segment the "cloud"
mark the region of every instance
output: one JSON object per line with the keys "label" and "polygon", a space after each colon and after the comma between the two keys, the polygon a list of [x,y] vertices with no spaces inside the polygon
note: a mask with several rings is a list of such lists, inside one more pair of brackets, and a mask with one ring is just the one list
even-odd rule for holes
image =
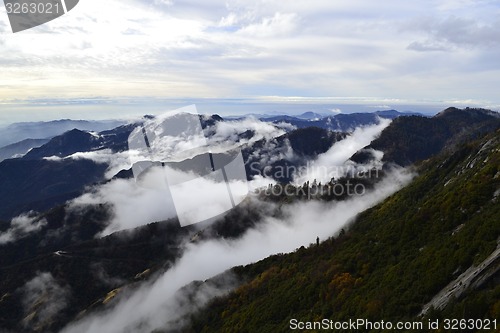
{"label": "cloud", "polygon": [[66,306],[71,293],[69,287],[62,285],[54,278],[50,272],[38,272],[35,277],[18,290],[22,295],[21,299],[24,311],[24,318],[22,323],[24,327],[29,328],[38,327],[43,329],[51,325],[53,320]]}
{"label": "cloud", "polygon": [[414,41],[408,47],[408,49],[419,51],[441,51],[450,50],[454,48],[492,48],[500,46],[500,20],[490,23],[479,20],[467,18],[451,16],[444,19],[438,18],[421,18],[415,21],[408,29],[420,31],[429,36],[426,41]]}
{"label": "cloud", "polygon": [[[69,333],[86,332],[98,330],[111,333],[126,331],[130,332],[149,331],[159,328],[170,328],[168,322],[174,321],[186,313],[186,309],[180,309],[176,294],[178,290],[191,281],[203,281],[237,265],[247,264],[277,253],[289,252],[301,246],[313,242],[318,235],[322,240],[335,234],[359,213],[385,198],[409,182],[413,176],[403,170],[395,170],[372,191],[361,197],[353,197],[345,201],[332,203],[312,202],[283,207],[285,219],[268,218],[257,228],[248,230],[241,238],[233,241],[223,240],[211,240],[196,244],[189,243],[183,255],[172,268],[155,280],[145,284],[132,293],[122,297],[114,307],[104,312],[89,316],[66,327],[62,332]],[[222,294],[225,290],[218,289],[207,292],[200,299],[200,307],[213,296]]]}
{"label": "cloud", "polygon": [[[267,141],[282,135],[286,133],[286,132],[295,128],[294,126],[285,123],[273,124],[261,121],[253,117],[248,117],[241,120],[218,122],[214,129],[214,134],[209,139],[208,143],[215,146],[219,146],[229,141],[231,143],[240,145],[245,144],[251,144],[263,139]],[[241,138],[240,135],[248,131],[254,134],[248,138]]]}
{"label": "cloud", "polygon": [[[275,182],[256,175],[250,183],[234,180],[227,183],[207,177],[197,178],[191,174],[166,167],[153,169],[138,183],[133,179],[115,179],[103,185],[95,187],[83,195],[69,202],[68,210],[77,212],[89,205],[104,204],[109,204],[112,210],[112,216],[109,223],[99,236],[105,236],[117,231],[135,228],[150,223],[179,217],[181,224],[191,224],[188,222],[200,222],[206,219],[231,209],[232,205],[227,193],[227,186],[230,186],[233,201],[237,204],[243,200],[249,191]],[[169,186],[165,181],[168,174]],[[192,184],[194,178],[196,183]]]}
{"label": "cloud", "polygon": [[0,233],[0,245],[6,244],[17,240],[29,234],[37,231],[47,224],[46,219],[38,217],[38,215],[34,212],[29,212],[18,216],[13,218],[10,223],[10,227],[7,231]]}
{"label": "cloud", "polygon": [[460,10],[465,10],[469,11],[473,10],[478,7],[488,7],[491,5],[495,6],[496,0],[440,0],[436,2],[438,10],[445,12]]}
{"label": "cloud", "polygon": [[122,170],[130,169],[131,165],[130,158],[130,154],[134,152],[124,151],[126,152],[114,152],[110,149],[104,149],[100,150],[87,152],[78,152],[63,158],[55,156],[45,157],[44,159],[52,161],[60,161],[66,159],[71,159],[78,160],[83,159],[90,160],[96,163],[103,164],[107,164],[108,167],[105,173],[105,178],[110,179]]}
{"label": "cloud", "polygon": [[[107,172],[108,177],[113,175],[122,168],[132,165],[136,179],[115,179],[103,185],[96,186],[83,195],[71,201],[69,207],[77,210],[88,205],[107,203],[111,205],[114,213],[110,223],[100,235],[106,235],[121,230],[130,229],[153,222],[178,217],[182,225],[199,222],[228,210],[242,201],[250,190],[272,182],[257,176],[248,184],[242,155],[232,155],[230,165],[225,163],[226,177],[220,171],[206,174],[211,162],[203,155],[208,149],[214,154],[223,153],[260,140],[265,140],[262,148],[273,155],[260,162],[270,162],[284,156],[291,157],[293,153],[289,144],[277,148],[272,139],[285,133],[280,127],[252,118],[234,121],[218,122],[202,131],[201,126],[198,133],[195,127],[188,130],[179,130],[179,124],[196,126],[189,121],[194,119],[200,127],[198,116],[189,115],[187,119],[179,118],[173,112],[154,119],[147,127],[149,149],[140,150],[139,140],[142,136],[142,132],[137,132],[138,136],[132,135],[129,144],[130,150],[129,160],[125,158],[125,153],[113,153],[108,150],[74,154],[66,158],[83,158],[110,165]],[[147,173],[141,168],[142,163],[150,160],[167,163],[163,167],[148,165]],[[188,170],[167,162],[184,161],[195,156],[200,159],[183,164]],[[150,149],[154,152],[153,156],[144,156]],[[227,196],[229,186],[231,197]],[[228,176],[228,183],[223,180]]]}
{"label": "cloud", "polygon": [[[181,257],[172,268],[132,291],[124,292],[114,305],[99,313],[94,314],[68,325],[62,332],[66,333],[89,332],[97,329],[108,332],[129,332],[150,331],[160,328],[174,329],[186,314],[206,304],[211,298],[225,294],[235,286],[237,281],[230,281],[219,286],[208,286],[197,290],[194,297],[187,297],[192,289],[183,287],[193,281],[204,281],[235,266],[251,263],[276,253],[290,252],[303,245],[308,245],[318,237],[325,239],[337,233],[353,221],[357,214],[373,206],[410,182],[414,174],[398,168],[388,172],[386,176],[371,189],[360,195],[349,196],[346,200],[333,202],[311,201],[281,206],[279,217],[274,214],[267,214],[258,225],[248,230],[238,239],[210,239],[195,243],[188,242]],[[320,166],[343,166],[345,161],[357,150],[368,145],[391,121],[382,119],[378,125],[358,129],[349,137],[337,143],[326,153],[318,157],[314,162]],[[144,220],[138,215],[158,209],[150,205],[154,198],[142,199],[143,194],[125,188],[109,191],[115,186],[114,181],[99,189],[102,200],[129,191],[122,203],[115,204],[116,214],[121,216],[113,223],[123,223],[123,219],[133,216],[133,221]],[[195,190],[186,194],[183,200],[187,204],[200,204]],[[220,129],[223,137],[231,136],[233,132],[233,125]],[[119,180],[115,183],[130,187],[130,181]],[[258,211],[261,204],[251,196],[253,204]],[[375,158],[382,158],[381,152],[374,152]],[[268,180],[260,177],[260,185]],[[215,193],[213,197],[224,197]],[[196,300],[194,304],[187,299]],[[137,205],[134,200],[142,204]]]}
{"label": "cloud", "polygon": [[[462,94],[472,95],[475,100],[498,100],[495,92],[478,89],[472,92],[470,87],[484,81],[484,77],[470,78],[468,84],[454,80],[454,76],[464,72],[464,63],[483,67],[481,57],[498,48],[498,26],[494,2],[480,1],[461,1],[458,5],[450,6],[451,1],[426,0],[418,3],[394,1],[375,4],[366,0],[344,3],[320,0],[307,1],[301,0],[285,4],[281,1],[207,1],[203,3],[192,1],[123,1],[111,0],[103,4],[94,0],[87,0],[63,17],[40,27],[12,36],[7,31],[2,34],[4,52],[0,58],[2,94],[0,100],[42,96],[76,98],[80,97],[157,96],[177,98],[181,96],[196,98],[210,97],[221,98],[229,96],[250,98],[268,95],[291,96],[334,96],[414,99],[421,100],[450,98]],[[446,63],[446,69],[434,60],[436,52],[427,57],[411,52],[444,49],[468,50],[451,57],[437,59]],[[451,89],[445,92],[428,83],[438,83],[442,77]],[[493,86],[498,75],[484,74]],[[409,80],[421,89],[408,87]],[[4,25],[8,23],[5,15],[1,17]],[[397,29],[413,25],[416,29]],[[434,23],[425,23],[429,15]]]}
{"label": "cloud", "polygon": [[167,6],[169,7],[173,5],[175,3],[171,0],[154,0],[154,4],[156,5],[160,5]]}
{"label": "cloud", "polygon": [[279,143],[274,140],[269,140],[265,141],[261,148],[254,145],[252,153],[248,157],[246,162],[252,171],[260,172],[263,167],[269,166],[276,162],[280,160],[284,160],[293,161],[297,159],[297,157],[294,153],[293,149],[288,139],[286,139]]}
{"label": "cloud", "polygon": [[[311,181],[315,179],[319,182],[326,183],[333,177],[338,178],[345,175],[346,171],[353,165],[346,165],[345,162],[355,153],[368,145],[379,136],[382,131],[392,122],[388,119],[379,118],[379,123],[375,125],[357,128],[348,136],[344,139],[335,143],[328,151],[322,154],[318,155],[316,159],[307,164],[306,168],[302,169],[300,174],[296,175],[294,182],[301,184],[307,181]],[[377,157],[381,158],[380,154],[377,154]]]}
{"label": "cloud", "polygon": [[296,30],[298,24],[297,19],[298,15],[294,13],[283,13],[277,12],[271,17],[265,17],[258,23],[253,23],[246,26],[238,30],[238,33],[242,34],[246,36],[257,38],[279,36],[283,36],[292,33]]}
{"label": "cloud", "polygon": [[161,221],[171,217],[175,217],[175,208],[171,202],[168,192],[160,188],[154,189],[141,187],[136,185],[134,180],[129,180],[117,179],[93,189],[93,190],[71,201],[68,208],[70,210],[76,210],[81,209],[88,205],[92,205],[104,203],[108,203],[112,205],[113,213],[113,217],[109,224],[101,235],[107,235],[120,230],[135,228],[135,227],[157,221]]}
{"label": "cloud", "polygon": [[103,264],[98,262],[94,262],[90,264],[90,268],[93,276],[104,285],[108,287],[116,288],[128,282],[124,279],[112,276],[110,276],[108,272],[106,270]]}
{"label": "cloud", "polygon": [[428,42],[421,42],[415,41],[408,45],[407,49],[420,52],[435,51],[449,51],[450,49],[448,46],[427,41]]}

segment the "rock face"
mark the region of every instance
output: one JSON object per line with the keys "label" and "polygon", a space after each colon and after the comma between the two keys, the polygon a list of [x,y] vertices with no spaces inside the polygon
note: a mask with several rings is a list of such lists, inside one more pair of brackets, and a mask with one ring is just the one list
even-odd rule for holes
{"label": "rock face", "polygon": [[464,272],[456,279],[451,282],[444,288],[428,303],[424,306],[420,314],[421,315],[426,315],[432,307],[435,310],[443,310],[452,299],[458,299],[466,292],[471,289],[475,289],[481,287],[489,278],[497,273],[500,269],[500,241],[499,244],[493,253],[480,264],[472,266]]}

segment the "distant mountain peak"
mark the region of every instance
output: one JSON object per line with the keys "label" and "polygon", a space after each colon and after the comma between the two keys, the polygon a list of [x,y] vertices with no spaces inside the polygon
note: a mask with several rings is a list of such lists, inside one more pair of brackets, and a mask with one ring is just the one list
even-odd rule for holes
{"label": "distant mountain peak", "polygon": [[398,116],[402,114],[402,113],[396,110],[392,109],[388,110],[384,110],[376,111],[375,113],[379,115],[385,115],[394,116]]}
{"label": "distant mountain peak", "polygon": [[101,139],[101,137],[95,133],[92,133],[74,128],[74,129],[68,131],[61,135],[52,138],[49,142],[38,148],[34,148],[23,157],[26,159],[37,159],[45,157],[54,156],[62,157],[70,155],[77,152],[89,151],[98,146]]}
{"label": "distant mountain peak", "polygon": [[308,120],[318,120],[324,118],[324,116],[318,113],[312,112],[313,111],[309,111],[305,112],[300,115],[296,116],[296,118]]}
{"label": "distant mountain peak", "polygon": [[480,108],[473,108],[467,107],[463,109],[458,108],[454,107],[449,107],[435,115],[436,118],[449,116],[458,115],[483,116],[491,116],[496,118],[500,118],[500,113],[488,109]]}

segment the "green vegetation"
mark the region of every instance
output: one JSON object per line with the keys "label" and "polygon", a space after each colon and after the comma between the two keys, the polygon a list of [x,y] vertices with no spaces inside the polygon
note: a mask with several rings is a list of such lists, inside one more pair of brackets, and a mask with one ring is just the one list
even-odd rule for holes
{"label": "green vegetation", "polygon": [[[500,128],[500,120],[499,115],[488,110],[467,108],[465,109],[449,108],[431,118],[415,116],[396,118],[389,127],[384,130],[379,138],[373,141],[368,147],[384,152],[384,161],[394,162],[402,166],[410,165],[435,155],[445,149],[449,150],[464,143],[475,140],[487,133],[491,133]],[[367,156],[362,151],[355,154],[352,159],[357,162],[363,162],[367,160]]]}
{"label": "green vegetation", "polygon": [[[389,321],[417,320],[422,307],[450,282],[472,265],[478,265],[495,250],[500,232],[500,130],[492,135],[461,147],[452,154],[442,155],[426,161],[419,166],[419,176],[408,186],[375,207],[362,213],[346,232],[335,239],[331,238],[317,246],[297,249],[294,253],[273,256],[254,264],[232,270],[246,282],[228,296],[217,299],[193,317],[187,332],[275,332],[288,331],[290,319],[295,318],[302,321],[312,321],[327,318],[338,321],[360,318]],[[432,310],[426,315],[430,318],[481,318],[500,319],[500,290],[497,273],[477,289],[469,291],[459,300],[452,299],[443,311]]]}

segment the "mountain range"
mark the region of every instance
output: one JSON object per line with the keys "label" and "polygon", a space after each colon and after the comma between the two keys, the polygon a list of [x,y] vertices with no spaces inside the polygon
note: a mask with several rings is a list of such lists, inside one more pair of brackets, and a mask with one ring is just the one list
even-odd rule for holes
{"label": "mountain range", "polygon": [[[498,242],[500,231],[499,195],[500,191],[500,116],[490,110],[449,108],[433,117],[387,111],[370,114],[337,115],[317,119],[316,114],[306,114],[301,117],[280,116],[260,119],[281,134],[269,139],[257,139],[257,131],[240,132],[234,142],[240,143],[250,180],[266,167],[303,166],[325,153],[333,146],[352,136],[353,128],[376,124],[380,117],[393,120],[370,144],[355,152],[347,163],[373,165],[373,149],[383,153],[383,173],[406,165],[417,174],[408,185],[351,220],[336,234],[318,234],[318,245],[314,239],[288,254],[278,254],[251,264],[235,267],[215,277],[202,281],[186,281],[180,293],[183,304],[192,310],[156,328],[154,332],[232,332],[236,326],[240,332],[264,332],[287,331],[291,318],[310,322],[324,317],[339,321],[349,318],[398,321],[455,318],[500,318]],[[210,240],[238,240],[249,231],[263,228],[267,218],[282,219],[294,205],[309,201],[330,205],[345,201],[346,197],[275,195],[262,192],[257,199],[249,199],[215,223],[181,228],[175,218],[165,221],[144,221],[145,226],[100,236],[116,212],[107,203],[92,203],[75,210],[67,201],[81,196],[90,186],[107,184],[118,178],[125,180],[132,176],[128,165],[109,174],[110,161],[75,157],[82,153],[115,156],[127,150],[127,138],[137,124],[129,124],[97,132],[73,129],[56,136],[20,157],[0,162],[0,220],[0,281],[0,329],[18,332],[56,332],[72,322],[111,307],[176,266],[186,249]],[[205,304],[194,304],[207,289],[222,289],[227,284],[227,290]],[[205,128],[229,121],[215,115],[202,120]],[[294,185],[305,194],[319,185],[312,183]],[[289,184],[293,177],[276,178],[277,184]],[[36,281],[45,281],[44,287],[34,287]],[[249,170],[249,163],[257,163],[258,167]],[[55,307],[57,315],[46,310]]]}
{"label": "mountain range", "polygon": [[[411,184],[383,202],[359,215],[346,230],[335,236],[319,235],[324,240],[321,244],[302,247],[292,253],[273,256],[253,264],[233,268],[229,273],[237,275],[244,282],[226,296],[215,299],[191,317],[183,332],[229,332],[236,326],[248,332],[268,332],[283,331],[290,326],[291,320],[305,323],[327,318],[339,323],[349,318],[364,318],[372,322],[389,321],[395,323],[399,321],[426,323],[430,320],[443,320],[451,318],[496,320],[500,317],[499,297],[500,287],[500,244],[498,240],[500,233],[500,131],[496,130],[475,140],[421,162],[418,167],[419,175]],[[196,290],[211,282],[209,280],[189,287]],[[363,326],[360,331],[373,331]],[[427,328],[418,331],[432,331]]]}
{"label": "mountain range", "polygon": [[283,115],[259,117],[260,120],[268,122],[279,123],[289,123],[297,128],[318,127],[332,131],[349,132],[360,126],[376,123],[378,118],[393,119],[406,116],[419,115],[417,116],[425,117],[421,114],[410,112],[400,112],[396,110],[384,110],[371,113],[362,113],[340,114],[329,116],[325,116],[317,113],[309,112],[296,116]]}
{"label": "mountain range", "polygon": [[125,123],[125,121],[117,120],[90,121],[86,120],[80,120],[62,119],[60,120],[42,122],[28,122],[14,123],[0,129],[1,134],[0,143],[0,147],[21,141],[27,139],[45,139],[54,137],[72,129],[77,128],[81,130],[92,131],[102,131],[114,128]]}
{"label": "mountain range", "polygon": [[[27,210],[43,211],[80,195],[85,187],[106,180],[104,176],[107,169],[106,163],[96,163],[91,160],[79,159],[70,159],[58,160],[51,157],[65,158],[79,152],[94,152],[109,149],[114,153],[126,151],[128,147],[127,138],[138,123],[132,123],[97,132],[74,128],[49,140],[29,140],[28,143],[42,143],[39,147],[32,146],[22,157],[0,162],[0,172],[3,185],[0,189],[0,196],[8,199],[0,203],[0,219],[7,220]],[[309,126],[299,126],[297,131],[291,131],[284,136],[277,138],[275,143],[278,147],[273,147],[276,151],[284,149],[284,145],[290,142],[294,151],[300,156],[310,157],[324,152],[336,141],[343,137],[342,134],[333,135],[329,133],[331,118],[326,117],[321,120],[308,121]],[[44,132],[48,127],[48,134],[72,125],[84,128],[108,127],[110,122],[100,123],[64,120],[52,122],[16,124],[9,128],[22,129],[38,128],[30,133]],[[261,159],[254,156],[273,155],[272,151],[266,151],[265,139],[248,146],[243,146],[243,152],[249,177],[254,176],[257,169],[263,169],[264,165],[250,169],[250,164]],[[369,125],[377,122],[377,115],[370,114],[343,115],[341,125],[352,129],[356,124]],[[290,161],[279,159],[271,163],[272,169],[284,165],[298,166],[305,163],[305,159]],[[215,114],[202,124],[206,127],[225,120]],[[13,151],[8,147],[15,147],[15,152],[19,152],[18,147],[27,147],[24,141],[3,148],[4,151]],[[304,120],[289,116],[288,123],[295,126]],[[397,111],[382,111],[378,113],[393,117],[399,115]],[[277,123],[275,118],[261,120],[270,123]],[[131,173],[121,172],[120,177],[126,175],[131,178]],[[80,177],[72,177],[75,171]],[[282,180],[290,181],[290,177],[286,177]],[[61,172],[61,170],[72,170],[69,172]],[[241,136],[254,134],[249,132]]]}

